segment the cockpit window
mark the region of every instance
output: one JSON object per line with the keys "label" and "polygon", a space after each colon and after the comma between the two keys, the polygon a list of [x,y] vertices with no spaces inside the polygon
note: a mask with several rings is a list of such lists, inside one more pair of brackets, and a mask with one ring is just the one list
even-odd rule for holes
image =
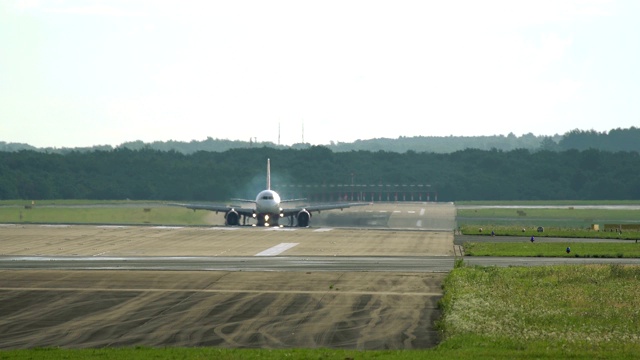
{"label": "cockpit window", "polygon": [[273,200],[273,196],[265,195],[261,198],[264,200]]}

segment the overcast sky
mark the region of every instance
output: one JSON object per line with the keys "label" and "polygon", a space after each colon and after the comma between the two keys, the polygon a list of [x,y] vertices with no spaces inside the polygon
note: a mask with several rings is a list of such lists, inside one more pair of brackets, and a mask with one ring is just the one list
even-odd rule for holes
{"label": "overcast sky", "polygon": [[510,0],[324,1],[68,0],[0,0],[0,141],[28,143],[35,146],[72,147],[104,144],[117,145],[127,141],[203,140],[207,137],[278,142],[279,123],[282,144],[300,143],[304,123],[304,140],[315,145],[382,137],[517,134],[554,135],[577,129],[603,131],[640,125],[640,1],[573,0]]}

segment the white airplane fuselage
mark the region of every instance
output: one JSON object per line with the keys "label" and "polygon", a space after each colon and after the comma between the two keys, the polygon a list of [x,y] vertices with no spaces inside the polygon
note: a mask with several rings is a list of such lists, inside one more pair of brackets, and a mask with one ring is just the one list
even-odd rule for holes
{"label": "white airplane fuselage", "polygon": [[258,225],[263,226],[277,226],[279,218],[282,217],[281,198],[275,191],[267,189],[260,192],[257,196],[255,201],[256,207],[256,212],[255,216],[258,221]]}

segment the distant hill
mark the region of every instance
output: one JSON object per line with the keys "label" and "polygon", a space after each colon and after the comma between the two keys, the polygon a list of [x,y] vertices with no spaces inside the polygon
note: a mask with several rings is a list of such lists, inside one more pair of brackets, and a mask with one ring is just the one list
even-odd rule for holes
{"label": "distant hill", "polygon": [[[614,129],[607,132],[597,132],[593,130],[573,130],[563,135],[537,136],[530,133],[518,137],[512,133],[508,135],[478,136],[450,136],[446,137],[424,136],[360,140],[350,143],[339,142],[322,145],[335,152],[362,151],[384,151],[402,153],[410,151],[416,152],[441,153],[445,154],[468,149],[511,151],[515,149],[561,151],[573,149],[579,150],[594,149],[613,152],[622,151],[640,152],[640,128],[632,127],[628,129]],[[192,154],[200,151],[215,152],[222,152],[233,149],[245,149],[257,147],[267,147],[277,149],[304,149],[312,146],[308,144],[295,144],[290,146],[278,145],[271,142],[258,142],[208,138],[206,140],[185,142],[169,140],[147,143],[140,141],[126,142],[116,147],[106,145],[78,148],[37,148],[27,144],[0,142],[0,151],[9,152],[28,150],[63,154],[76,151],[81,152],[99,150],[129,149],[134,150],[146,149],[164,151],[173,151],[185,154]]]}
{"label": "distant hill", "polygon": [[5,152],[12,152],[24,150],[39,150],[39,149],[33,146],[27,144],[21,143],[7,143],[3,141],[0,141],[0,151]]}
{"label": "distant hill", "polygon": [[550,142],[556,147],[562,136],[556,135],[552,137],[542,136],[536,136],[532,134],[526,134],[522,136],[517,136],[512,133],[508,135],[480,136],[467,137],[463,136],[456,136],[440,137],[430,136],[402,137],[395,139],[381,138],[366,140],[358,140],[352,143],[343,143],[331,144],[326,146],[335,152],[350,151],[379,151],[379,150],[403,153],[408,151],[438,153],[450,153],[467,149],[491,150],[493,149],[507,151],[518,149],[539,150],[545,141]]}

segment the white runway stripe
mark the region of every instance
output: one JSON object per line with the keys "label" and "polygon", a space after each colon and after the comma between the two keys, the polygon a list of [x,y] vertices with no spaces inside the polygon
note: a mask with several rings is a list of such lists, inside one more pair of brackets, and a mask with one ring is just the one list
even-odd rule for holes
{"label": "white runway stripe", "polygon": [[255,255],[256,256],[274,256],[278,255],[287,250],[294,247],[300,243],[280,243],[280,244],[261,252]]}
{"label": "white runway stripe", "polygon": [[315,232],[326,232],[331,231],[334,229],[332,228],[319,228],[321,229],[312,230]]}
{"label": "white runway stripe", "polygon": [[420,211],[420,216],[423,216],[425,214],[425,210],[423,207]]}

